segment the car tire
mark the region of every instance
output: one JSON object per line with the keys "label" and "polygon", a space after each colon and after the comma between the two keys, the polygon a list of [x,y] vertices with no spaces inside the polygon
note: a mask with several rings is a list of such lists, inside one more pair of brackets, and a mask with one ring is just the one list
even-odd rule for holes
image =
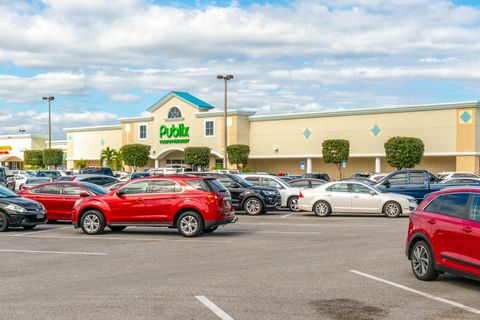
{"label": "car tire", "polygon": [[203,230],[203,221],[200,215],[193,211],[189,211],[182,213],[179,217],[177,221],[177,228],[180,234],[181,234],[185,237],[193,237],[197,236],[201,234]]}
{"label": "car tire", "polygon": [[299,211],[298,207],[298,203],[299,197],[297,196],[293,196],[288,199],[287,205],[290,211],[294,211],[295,212]]}
{"label": "car tire", "polygon": [[398,217],[402,214],[402,210],[400,205],[396,202],[392,201],[389,201],[384,205],[383,210],[384,215],[389,218],[394,218]]}
{"label": "car tire", "polygon": [[127,226],[109,226],[109,229],[113,232],[119,232],[123,231],[126,227]]}
{"label": "car tire", "polygon": [[416,278],[423,281],[432,281],[437,279],[439,275],[438,271],[435,268],[434,257],[432,251],[425,241],[417,241],[414,245],[411,251],[410,256],[412,270]]}
{"label": "car tire", "polygon": [[329,216],[332,212],[332,210],[330,205],[328,202],[321,200],[323,201],[318,201],[314,204],[313,209],[313,211],[316,216],[323,217]]}
{"label": "car tire", "polygon": [[47,220],[47,223],[50,224],[57,223],[57,220]]}
{"label": "car tire", "polygon": [[218,226],[214,226],[216,227],[204,228],[203,231],[205,233],[211,233],[218,229]]}
{"label": "car tire", "polygon": [[264,211],[264,207],[262,201],[256,197],[251,197],[246,199],[243,206],[243,210],[249,215],[259,215],[263,213]]}
{"label": "car tire", "polygon": [[9,227],[8,219],[5,213],[1,212],[0,213],[0,232],[3,232],[8,231]]}
{"label": "car tire", "polygon": [[37,226],[35,225],[31,226],[23,226],[23,229],[28,230],[32,230]]}
{"label": "car tire", "polygon": [[99,234],[103,233],[103,232],[105,228],[105,221],[104,217],[102,213],[96,210],[87,210],[82,216],[80,222],[81,227],[84,232],[85,233],[91,235]]}

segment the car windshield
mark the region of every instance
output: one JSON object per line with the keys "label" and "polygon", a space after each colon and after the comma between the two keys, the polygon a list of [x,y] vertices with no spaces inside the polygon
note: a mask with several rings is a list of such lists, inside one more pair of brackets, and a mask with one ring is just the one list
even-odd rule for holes
{"label": "car windshield", "polygon": [[250,187],[254,186],[253,184],[241,177],[236,175],[229,175],[230,179],[231,178],[241,186],[244,187]]}
{"label": "car windshield", "polygon": [[0,198],[5,198],[18,197],[18,195],[14,192],[2,186],[0,186]]}
{"label": "car windshield", "polygon": [[94,193],[98,195],[100,195],[108,193],[108,191],[104,188],[98,185],[92,183],[86,182],[79,182],[79,184],[80,184]]}
{"label": "car windshield", "polygon": [[374,190],[379,193],[384,193],[384,191],[380,190],[380,189],[373,185],[368,185],[368,187]]}

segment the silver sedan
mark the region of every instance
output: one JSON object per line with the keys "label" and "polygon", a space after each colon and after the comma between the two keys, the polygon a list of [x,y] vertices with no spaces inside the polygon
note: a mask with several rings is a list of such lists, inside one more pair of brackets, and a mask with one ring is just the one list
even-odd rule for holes
{"label": "silver sedan", "polygon": [[360,182],[343,182],[340,181],[327,183],[316,188],[302,190],[299,196],[298,206],[299,210],[306,211],[312,211],[318,216],[324,217],[329,216],[332,212],[351,213],[382,213],[389,217],[397,217],[402,214],[407,214],[412,212],[416,209],[417,205],[416,201],[413,197],[394,193],[384,193],[378,189]]}

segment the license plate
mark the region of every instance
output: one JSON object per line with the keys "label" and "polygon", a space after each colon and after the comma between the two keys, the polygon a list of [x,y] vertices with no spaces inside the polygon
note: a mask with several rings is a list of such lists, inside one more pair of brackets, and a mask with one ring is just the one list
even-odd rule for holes
{"label": "license plate", "polygon": [[36,218],[37,216],[37,220],[38,219],[44,218],[44,214],[37,214]]}

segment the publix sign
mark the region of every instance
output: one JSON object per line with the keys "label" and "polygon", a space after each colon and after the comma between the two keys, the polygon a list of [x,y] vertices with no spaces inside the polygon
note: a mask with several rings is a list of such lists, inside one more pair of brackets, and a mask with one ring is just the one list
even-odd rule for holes
{"label": "publix sign", "polygon": [[163,144],[189,143],[189,127],[185,126],[184,124],[180,124],[177,126],[174,124],[169,127],[163,124],[160,128],[160,143]]}

